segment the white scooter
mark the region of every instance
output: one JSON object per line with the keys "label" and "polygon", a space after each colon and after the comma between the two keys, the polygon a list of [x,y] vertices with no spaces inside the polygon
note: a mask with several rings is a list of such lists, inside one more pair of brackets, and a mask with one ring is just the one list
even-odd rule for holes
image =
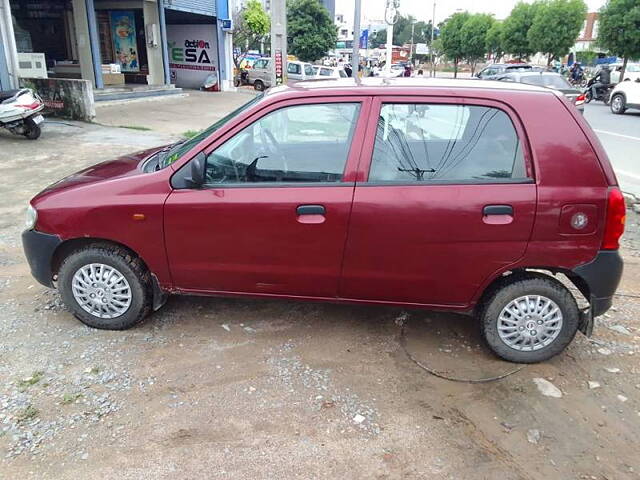
{"label": "white scooter", "polygon": [[24,88],[22,89],[7,91],[0,91],[0,126],[5,128],[17,135],[23,135],[28,139],[35,140],[40,136],[41,132],[40,124],[43,122],[44,118],[39,112],[44,108],[44,104],[39,96],[30,89]]}

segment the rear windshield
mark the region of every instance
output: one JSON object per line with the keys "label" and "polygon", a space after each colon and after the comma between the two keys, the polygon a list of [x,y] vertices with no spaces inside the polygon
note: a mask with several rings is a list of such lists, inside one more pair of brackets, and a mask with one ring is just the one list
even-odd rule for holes
{"label": "rear windshield", "polygon": [[539,86],[549,87],[557,89],[566,89],[573,88],[564,77],[557,75],[527,75],[521,77],[521,83]]}
{"label": "rear windshield", "polygon": [[532,67],[528,65],[523,65],[525,66],[510,66],[506,67],[506,71],[513,72],[528,71],[532,69]]}

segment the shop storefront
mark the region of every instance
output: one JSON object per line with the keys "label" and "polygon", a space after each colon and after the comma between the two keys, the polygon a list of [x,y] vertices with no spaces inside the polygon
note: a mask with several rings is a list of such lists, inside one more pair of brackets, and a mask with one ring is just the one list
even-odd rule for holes
{"label": "shop storefront", "polygon": [[[226,0],[0,0],[0,41],[10,36],[14,43],[1,41],[3,47],[0,51],[0,88],[17,87],[18,77],[59,79],[80,79],[89,81],[97,94],[103,89],[115,90],[119,87],[142,85],[171,87],[173,83],[188,88],[197,88],[201,77],[215,74],[217,84],[223,89],[232,83],[231,57],[225,53],[231,49],[231,36],[222,31],[219,11],[228,17]],[[178,50],[170,51],[174,49],[183,48],[182,62]],[[41,66],[40,70],[35,69],[34,62]],[[175,45],[178,37],[182,45]]]}

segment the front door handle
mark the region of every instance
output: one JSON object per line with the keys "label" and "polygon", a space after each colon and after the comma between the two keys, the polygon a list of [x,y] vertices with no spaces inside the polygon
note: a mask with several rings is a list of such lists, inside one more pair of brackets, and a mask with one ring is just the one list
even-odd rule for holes
{"label": "front door handle", "polygon": [[513,207],[510,205],[488,205],[483,208],[483,216],[496,215],[509,215],[513,216]]}
{"label": "front door handle", "polygon": [[305,215],[324,215],[326,212],[324,205],[299,205],[296,210],[298,216]]}

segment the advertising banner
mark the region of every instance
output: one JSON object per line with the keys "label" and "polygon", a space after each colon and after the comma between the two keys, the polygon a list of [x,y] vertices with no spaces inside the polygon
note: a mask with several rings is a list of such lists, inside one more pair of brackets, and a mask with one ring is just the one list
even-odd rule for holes
{"label": "advertising banner", "polygon": [[110,22],[114,53],[115,57],[114,62],[120,65],[122,72],[139,72],[139,65],[136,38],[135,17],[133,11],[127,11],[115,10],[110,12]]}
{"label": "advertising banner", "polygon": [[200,88],[209,76],[214,76],[216,82],[219,82],[218,71],[218,48],[216,38],[216,25],[200,24],[198,25],[167,25],[167,37],[171,80],[177,87],[186,88]]}

